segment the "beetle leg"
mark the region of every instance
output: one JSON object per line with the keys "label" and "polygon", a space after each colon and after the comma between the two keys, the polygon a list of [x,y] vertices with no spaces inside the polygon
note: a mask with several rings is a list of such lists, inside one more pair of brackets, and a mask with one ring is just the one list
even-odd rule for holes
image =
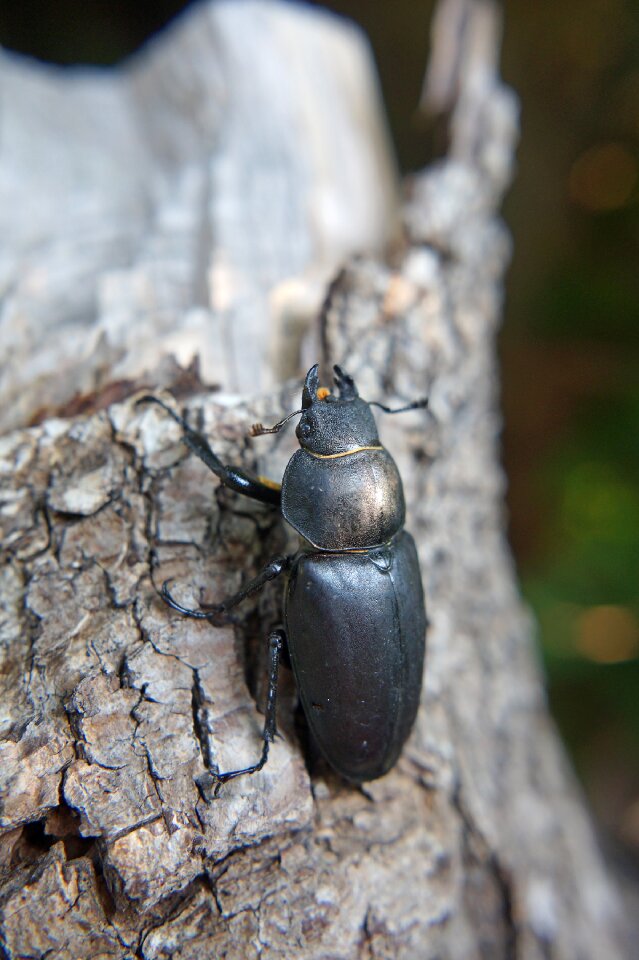
{"label": "beetle leg", "polygon": [[276,629],[269,636],[269,680],[263,732],[263,746],[260,758],[254,765],[233,771],[217,772],[210,770],[196,781],[204,800],[208,802],[211,798],[211,787],[213,793],[213,797],[217,797],[222,784],[239,776],[252,774],[262,769],[266,763],[268,758],[270,745],[274,740],[277,732],[276,725],[276,713],[279,661],[280,653],[287,637],[282,629]]}
{"label": "beetle leg", "polygon": [[277,555],[264,567],[256,577],[249,581],[235,594],[216,604],[201,603],[198,609],[191,609],[184,607],[175,600],[169,590],[169,580],[164,581],[161,590],[162,597],[169,606],[183,615],[196,619],[207,619],[212,621],[225,615],[227,611],[261,589],[268,582],[275,579],[288,569],[291,564],[291,556]]}
{"label": "beetle leg", "polygon": [[259,590],[268,582],[275,579],[290,568],[291,562],[290,556],[277,555],[264,567],[256,577],[249,581],[235,594],[216,604],[201,604],[202,610],[210,610],[222,614]]}
{"label": "beetle leg", "polygon": [[187,608],[178,603],[171,594],[169,590],[169,584],[173,581],[169,580],[164,580],[161,590],[161,596],[168,606],[185,616],[195,619],[211,620],[214,616],[214,611],[205,612],[203,608],[195,609]]}
{"label": "beetle leg", "polygon": [[189,425],[186,420],[160,399],[152,395],[146,395],[136,400],[136,405],[147,402],[154,402],[163,408],[182,429],[184,442],[227,487],[256,500],[278,506],[281,499],[281,488],[279,484],[261,477],[257,477],[240,467],[225,465],[213,451],[205,437]]}
{"label": "beetle leg", "polygon": [[416,409],[426,408],[429,402],[427,398],[421,398],[399,408],[393,409],[376,401],[369,401],[369,406],[373,406],[377,407],[387,414],[396,414],[405,412]]}

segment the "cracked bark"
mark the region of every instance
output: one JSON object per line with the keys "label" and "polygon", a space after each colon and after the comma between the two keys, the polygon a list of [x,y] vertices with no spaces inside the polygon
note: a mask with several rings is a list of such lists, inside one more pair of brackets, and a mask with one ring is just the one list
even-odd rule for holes
{"label": "cracked bark", "polygon": [[[547,715],[528,616],[521,606],[504,538],[494,339],[510,242],[495,212],[510,176],[516,129],[516,104],[496,74],[496,14],[492,3],[448,0],[438,7],[425,100],[450,116],[447,155],[414,178],[400,210],[366,51],[354,29],[315,11],[271,3],[200,6],[117,74],[61,73],[2,54],[0,70],[8,96],[0,184],[5,299],[0,320],[6,351],[0,369],[3,427],[1,459],[3,705],[0,778],[1,943],[7,957],[98,957],[531,958],[617,958],[617,906],[584,810]],[[266,636],[279,617],[281,586],[275,583],[243,604],[227,627],[183,620],[162,604],[156,588],[171,577],[184,602],[221,598],[292,542],[273,511],[226,492],[180,442],[179,428],[158,409],[134,406],[136,386],[172,386],[194,422],[200,419],[221,457],[278,477],[293,448],[289,434],[248,442],[247,427],[289,413],[297,384],[268,394],[268,386],[298,374],[322,350],[324,361],[344,363],[366,397],[397,402],[430,392],[431,411],[380,422],[405,481],[409,528],[418,542],[431,624],[422,711],[398,767],[380,781],[353,789],[307,757],[290,672],[283,668],[278,740],[262,773],[225,784],[217,801],[205,804],[195,783],[210,762],[228,770],[259,756]],[[197,370],[181,371],[165,356],[174,350],[185,363],[198,350],[203,377],[226,391],[198,393]],[[321,330],[310,320],[340,264]],[[260,400],[232,395],[260,387]],[[395,235],[392,258],[378,252]],[[237,171],[259,171],[248,185]]]}

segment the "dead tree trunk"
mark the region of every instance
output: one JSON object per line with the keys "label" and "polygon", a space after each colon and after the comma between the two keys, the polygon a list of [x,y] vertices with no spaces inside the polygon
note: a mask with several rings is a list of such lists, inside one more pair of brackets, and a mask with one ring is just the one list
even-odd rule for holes
{"label": "dead tree trunk", "polygon": [[[496,212],[510,175],[517,124],[515,101],[496,76],[496,12],[490,0],[443,0],[438,10],[426,98],[451,115],[448,155],[414,178],[401,210],[365,45],[355,29],[317,11],[278,3],[224,3],[196,8],[132,62],[114,73],[56,71],[3,54],[0,69],[4,97],[0,184],[2,420],[1,461],[3,707],[1,785],[2,942],[6,957],[220,958],[618,958],[616,898],[606,878],[586,815],[548,717],[528,616],[522,608],[504,535],[495,336],[510,240]],[[430,392],[431,413],[415,412],[385,427],[386,440],[404,476],[411,529],[418,541],[430,622],[423,703],[415,731],[395,771],[358,790],[316,765],[309,774],[295,716],[294,685],[285,670],[279,739],[262,773],[227,784],[215,802],[203,803],[194,782],[209,761],[227,768],[257,756],[264,638],[279,616],[280,592],[275,586],[243,609],[237,625],[219,628],[174,616],[157,597],[157,586],[172,576],[186,601],[204,584],[210,597],[222,597],[285,543],[287,535],[272,512],[227,493],[181,445],[178,428],[155,408],[134,407],[135,385],[171,386],[183,399],[196,382],[165,358],[200,355],[203,377],[224,387],[186,401],[224,456],[278,475],[292,449],[292,438],[246,442],[248,424],[292,410],[298,385],[273,393],[273,384],[298,374],[322,349],[322,359],[345,363],[366,397],[396,401]],[[312,324],[328,275],[345,264],[321,329]]]}

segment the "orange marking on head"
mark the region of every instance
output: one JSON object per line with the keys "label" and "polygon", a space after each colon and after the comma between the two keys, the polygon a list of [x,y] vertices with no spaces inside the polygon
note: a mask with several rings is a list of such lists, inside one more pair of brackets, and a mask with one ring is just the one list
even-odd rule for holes
{"label": "orange marking on head", "polygon": [[316,395],[317,399],[321,400],[325,400],[330,394],[330,390],[325,387],[321,387],[317,389]]}

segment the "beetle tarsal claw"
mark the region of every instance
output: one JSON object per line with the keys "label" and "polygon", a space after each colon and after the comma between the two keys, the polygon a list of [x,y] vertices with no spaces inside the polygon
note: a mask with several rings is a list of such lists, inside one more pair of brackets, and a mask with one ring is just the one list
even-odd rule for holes
{"label": "beetle tarsal claw", "polygon": [[208,770],[194,779],[199,792],[205,803],[210,803],[212,800],[217,798],[223,782],[213,771]]}

